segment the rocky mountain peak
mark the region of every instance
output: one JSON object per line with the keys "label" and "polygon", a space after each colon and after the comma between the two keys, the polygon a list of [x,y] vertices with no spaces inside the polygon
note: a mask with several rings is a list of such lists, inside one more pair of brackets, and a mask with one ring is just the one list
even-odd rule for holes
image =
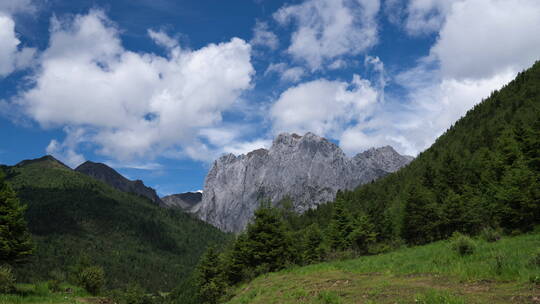
{"label": "rocky mountain peak", "polygon": [[202,192],[196,191],[198,192],[189,192],[177,194],[168,195],[161,198],[163,202],[165,207],[170,208],[179,208],[185,211],[190,212],[190,210],[202,200]]}
{"label": "rocky mountain peak", "polygon": [[202,201],[192,209],[200,218],[225,231],[236,232],[243,230],[251,218],[260,201],[266,199],[276,204],[285,197],[290,197],[294,203],[294,207],[297,212],[303,212],[320,204],[333,200],[339,189],[351,189],[394,171],[410,162],[411,158],[402,156],[389,146],[365,151],[352,158],[347,157],[337,145],[320,136],[309,132],[302,136],[296,134],[282,133],[275,138],[269,150],[261,149],[239,156],[228,154],[221,157],[214,163],[206,178]]}

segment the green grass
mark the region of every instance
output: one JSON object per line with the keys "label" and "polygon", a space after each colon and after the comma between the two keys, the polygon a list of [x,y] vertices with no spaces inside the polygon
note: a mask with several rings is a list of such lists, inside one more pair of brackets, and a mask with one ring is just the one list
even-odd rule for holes
{"label": "green grass", "polygon": [[48,287],[47,283],[38,283],[36,284],[17,284],[15,293],[9,294],[0,294],[0,304],[69,304],[82,303],[76,299],[86,298],[89,296],[83,289],[65,284],[61,285],[61,292],[51,292]]}
{"label": "green grass", "polygon": [[473,255],[461,256],[451,250],[450,241],[442,241],[423,246],[400,249],[390,253],[343,261],[332,262],[293,268],[259,277],[250,283],[239,287],[228,304],[244,303],[396,303],[427,303],[431,304],[486,303],[535,303],[540,300],[540,286],[530,282],[530,278],[540,274],[540,266],[530,263],[540,248],[540,233],[511,237],[506,237],[495,243],[489,243],[482,240],[475,240],[476,246]]}

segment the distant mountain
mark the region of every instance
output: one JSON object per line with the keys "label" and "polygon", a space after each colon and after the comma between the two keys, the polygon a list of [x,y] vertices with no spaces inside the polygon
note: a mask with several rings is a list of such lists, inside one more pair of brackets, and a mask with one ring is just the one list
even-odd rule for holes
{"label": "distant mountain", "polygon": [[135,283],[151,291],[172,290],[184,279],[190,276],[199,258],[209,245],[219,245],[225,243],[230,237],[217,229],[180,210],[162,208],[153,203],[145,197],[121,191],[103,182],[69,168],[50,155],[39,159],[23,161],[14,166],[0,166],[0,170],[5,173],[7,182],[12,185],[23,203],[28,207],[25,215],[37,249],[29,264],[16,266],[17,278],[25,282],[44,281],[50,279],[50,271],[60,271],[70,276],[73,269],[82,263],[102,266],[105,270],[107,286],[113,288],[122,287],[130,283]]}
{"label": "distant mountain", "polygon": [[295,210],[300,213],[334,199],[338,190],[351,189],[395,171],[409,163],[413,157],[399,155],[391,146],[368,150],[351,158],[347,157],[339,147],[327,140],[312,133],[308,133],[303,136],[285,133],[278,136],[269,150],[263,149],[256,150],[244,155],[236,156],[230,153],[216,160],[206,178],[202,201],[192,210],[202,219],[225,231],[236,232],[243,230],[251,218],[260,201],[264,199],[270,200],[275,204],[285,198],[290,198],[293,202]]}
{"label": "distant mountain", "polygon": [[75,171],[79,172],[101,181],[115,188],[116,189],[124,192],[136,194],[147,198],[158,205],[162,205],[163,203],[153,188],[145,186],[141,180],[132,181],[126,178],[110,167],[102,163],[98,163],[87,161],[75,169]]}
{"label": "distant mountain", "polygon": [[172,208],[179,208],[187,212],[188,212],[197,204],[201,202],[202,198],[202,192],[187,192],[185,193],[175,194],[162,197],[161,199],[165,207]]}

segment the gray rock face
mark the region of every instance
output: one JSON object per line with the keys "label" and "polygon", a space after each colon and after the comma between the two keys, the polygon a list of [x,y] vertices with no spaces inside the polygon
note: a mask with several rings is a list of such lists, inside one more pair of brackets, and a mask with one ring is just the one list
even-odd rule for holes
{"label": "gray rock face", "polygon": [[161,199],[165,207],[170,208],[180,208],[185,211],[189,212],[195,205],[201,202],[202,198],[202,192],[187,192],[185,193],[175,194],[162,197]]}
{"label": "gray rock face", "polygon": [[225,231],[232,232],[240,232],[245,228],[262,199],[269,199],[275,204],[286,197],[293,199],[295,210],[301,213],[320,204],[333,200],[339,189],[351,189],[395,171],[410,162],[413,158],[400,155],[390,146],[369,150],[350,158],[336,145],[312,133],[308,133],[303,136],[285,133],[278,136],[269,150],[263,149],[256,150],[244,155],[236,156],[232,154],[225,155],[215,161],[206,179],[201,203],[195,206],[192,211],[201,219]]}
{"label": "gray rock face", "polygon": [[141,180],[132,181],[126,178],[113,169],[104,164],[87,161],[74,170],[101,181],[121,191],[136,194],[147,198],[158,205],[162,205],[163,203],[153,188],[145,186]]}

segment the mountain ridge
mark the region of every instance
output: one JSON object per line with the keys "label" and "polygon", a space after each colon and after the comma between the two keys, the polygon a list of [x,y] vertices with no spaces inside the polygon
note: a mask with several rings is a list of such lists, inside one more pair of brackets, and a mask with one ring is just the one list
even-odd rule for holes
{"label": "mountain ridge", "polygon": [[269,149],[258,149],[242,155],[226,154],[215,161],[205,180],[202,202],[194,207],[193,212],[202,219],[225,231],[240,232],[248,223],[260,200],[267,199],[275,204],[286,197],[292,199],[295,211],[301,213],[318,205],[334,199],[338,190],[352,189],[357,186],[371,181],[394,171],[409,163],[411,158],[400,155],[389,146],[371,150],[365,155],[360,153],[353,157],[349,157],[335,144],[324,138],[309,132],[303,135],[284,133],[278,135]]}
{"label": "mountain ridge", "polygon": [[146,186],[142,180],[130,180],[125,177],[112,168],[105,164],[90,161],[86,161],[73,170],[84,174],[101,181],[109,185],[118,190],[139,195],[148,198],[154,203],[161,206],[164,204],[153,188]]}

